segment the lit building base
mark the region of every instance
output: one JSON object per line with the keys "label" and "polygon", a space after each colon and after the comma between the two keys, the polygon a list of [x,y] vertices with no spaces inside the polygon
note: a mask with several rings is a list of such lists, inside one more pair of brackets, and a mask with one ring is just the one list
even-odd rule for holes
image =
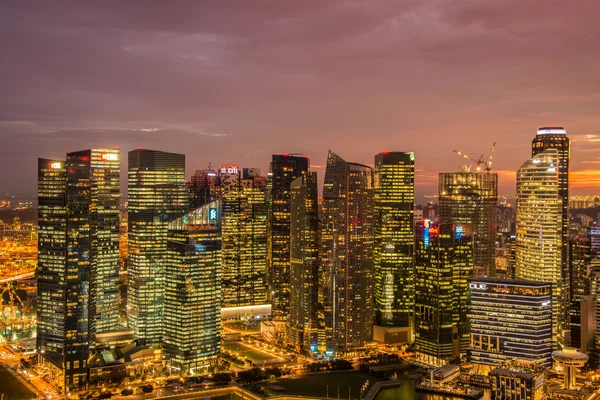
{"label": "lit building base", "polygon": [[412,335],[411,328],[407,327],[383,327],[374,325],[373,330],[373,339],[378,342],[383,343],[390,345],[397,344],[404,344],[412,342]]}
{"label": "lit building base", "polygon": [[221,321],[236,320],[246,320],[255,318],[258,319],[268,317],[271,313],[271,304],[263,304],[259,305],[242,306],[232,307],[225,307],[221,308]]}

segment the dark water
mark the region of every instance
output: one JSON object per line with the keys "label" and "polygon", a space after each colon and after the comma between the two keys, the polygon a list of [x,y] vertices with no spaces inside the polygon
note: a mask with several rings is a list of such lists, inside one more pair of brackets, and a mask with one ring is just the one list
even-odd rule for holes
{"label": "dark water", "polygon": [[[375,400],[465,400],[463,398],[436,394],[432,394],[423,392],[418,392],[414,389],[417,384],[418,383],[403,375],[399,375],[397,379],[405,382],[401,387],[388,389],[380,391]],[[489,400],[489,393],[487,390],[481,400]]]}
{"label": "dark water", "polygon": [[13,376],[4,366],[0,365],[0,394],[4,395],[4,400],[13,400],[30,399],[35,398],[34,394],[22,384],[20,383],[18,379]]}

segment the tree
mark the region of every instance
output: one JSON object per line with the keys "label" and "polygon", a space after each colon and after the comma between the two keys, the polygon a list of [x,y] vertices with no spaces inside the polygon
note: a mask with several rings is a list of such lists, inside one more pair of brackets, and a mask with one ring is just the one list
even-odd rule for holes
{"label": "tree", "polygon": [[153,389],[153,386],[151,385],[145,385],[147,386],[143,386],[142,389],[143,393],[152,393]]}
{"label": "tree", "polygon": [[278,378],[282,376],[282,372],[280,368],[276,367],[270,367],[265,370],[266,375],[269,377],[274,376],[272,377]]}
{"label": "tree", "polygon": [[256,382],[265,379],[265,375],[261,369],[257,367],[256,367],[249,370],[243,371],[238,372],[238,379],[239,379],[243,382],[247,383]]}

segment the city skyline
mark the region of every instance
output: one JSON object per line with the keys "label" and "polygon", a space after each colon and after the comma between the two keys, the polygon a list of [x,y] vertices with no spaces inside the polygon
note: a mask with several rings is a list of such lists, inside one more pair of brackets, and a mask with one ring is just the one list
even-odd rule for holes
{"label": "city skyline", "polygon": [[[493,142],[498,142],[493,170],[499,174],[499,194],[514,194],[514,173],[528,154],[525,146],[533,130],[548,125],[565,126],[572,142],[571,186],[573,194],[590,193],[600,181],[597,156],[600,122],[595,114],[599,81],[594,74],[600,61],[592,50],[600,31],[594,20],[599,4],[583,0],[575,10],[562,1],[514,8],[514,2],[502,1],[483,7],[475,3],[409,2],[396,6],[375,1],[364,5],[333,1],[288,4],[266,1],[251,5],[237,5],[233,14],[229,4],[166,6],[155,4],[142,14],[133,2],[118,11],[107,5],[77,4],[59,12],[60,7],[5,5],[1,14],[4,37],[12,39],[3,46],[11,62],[0,66],[0,78],[6,93],[0,100],[0,137],[4,142],[0,168],[15,170],[0,179],[1,192],[35,197],[35,157],[40,153],[57,159],[64,148],[120,147],[125,151],[140,147],[187,154],[188,170],[229,163],[268,169],[269,155],[295,151],[312,156],[312,168],[323,177],[327,148],[334,148],[346,158],[370,165],[372,155],[385,150],[415,152],[416,198],[436,194],[437,172],[455,172],[458,160],[452,149],[475,154],[488,153]],[[578,71],[576,77],[565,71]]]}

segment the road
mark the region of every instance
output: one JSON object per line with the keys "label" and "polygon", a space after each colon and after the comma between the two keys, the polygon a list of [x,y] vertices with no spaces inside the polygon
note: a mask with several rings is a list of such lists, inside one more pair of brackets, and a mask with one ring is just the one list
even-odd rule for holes
{"label": "road", "polygon": [[8,283],[9,282],[13,281],[17,281],[25,279],[30,279],[34,277],[35,275],[35,271],[31,271],[31,272],[24,273],[22,274],[0,279],[0,284]]}

